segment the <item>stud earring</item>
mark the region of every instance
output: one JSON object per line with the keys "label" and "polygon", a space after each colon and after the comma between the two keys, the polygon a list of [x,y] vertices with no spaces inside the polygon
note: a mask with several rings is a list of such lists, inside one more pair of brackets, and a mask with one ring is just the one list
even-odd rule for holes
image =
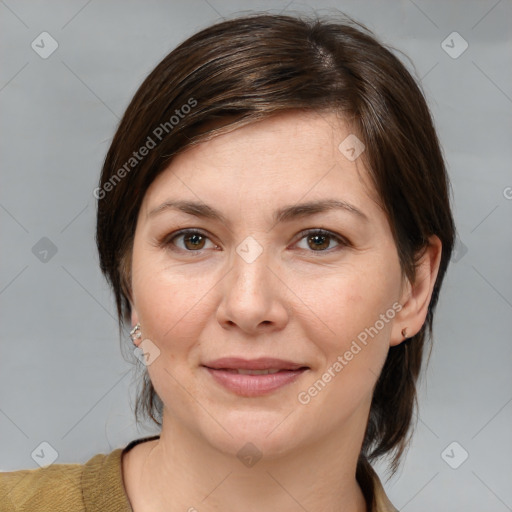
{"label": "stud earring", "polygon": [[134,345],[136,346],[140,343],[139,339],[140,340],[142,336],[140,324],[141,323],[137,323],[130,332],[130,336]]}
{"label": "stud earring", "polygon": [[407,328],[403,328],[401,332],[401,333],[405,340],[406,338],[407,340]]}

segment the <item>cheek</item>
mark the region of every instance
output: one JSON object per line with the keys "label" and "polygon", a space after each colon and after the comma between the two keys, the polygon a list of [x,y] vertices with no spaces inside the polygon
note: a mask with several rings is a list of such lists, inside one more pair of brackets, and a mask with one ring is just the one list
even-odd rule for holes
{"label": "cheek", "polygon": [[150,272],[138,287],[134,287],[134,294],[137,299],[137,307],[140,321],[146,332],[150,331],[156,340],[163,342],[168,335],[172,336],[197,324],[197,310],[202,305],[198,302],[197,292],[193,281],[182,282],[178,276],[161,275],[157,272]]}
{"label": "cheek", "polygon": [[160,272],[150,265],[151,270],[145,273],[139,272],[138,286],[134,284],[134,295],[137,299],[137,309],[144,338],[148,338],[158,347],[159,355],[148,368],[150,378],[158,394],[166,404],[172,403],[174,407],[181,407],[185,409],[190,406],[187,400],[187,394],[183,394],[182,383],[187,382],[187,391],[195,396],[199,393],[196,382],[190,380],[190,365],[200,357],[201,346],[199,342],[206,320],[211,313],[206,291],[212,287],[207,285],[207,277],[193,279],[181,277],[175,272]]}
{"label": "cheek", "polygon": [[324,357],[327,369],[341,356],[347,362],[346,368],[363,366],[376,372],[380,370],[388,351],[391,328],[396,311],[392,306],[395,300],[397,286],[395,269],[390,268],[385,271],[381,267],[379,272],[371,272],[371,265],[367,265],[365,273],[355,269],[345,272],[340,272],[336,275],[301,288],[301,300],[311,308],[310,321],[303,323],[307,338],[315,343]]}
{"label": "cheek", "polygon": [[155,342],[161,350],[171,355],[188,350],[196,344],[208,316],[211,315],[209,303],[210,298],[208,292],[215,284],[213,277],[208,272],[192,274],[183,272],[178,265],[171,269],[165,260],[150,253],[142,251],[134,251],[134,261],[132,277],[133,291],[139,320],[143,328],[143,336]]}
{"label": "cheek", "polygon": [[314,305],[313,321],[303,322],[306,338],[315,344],[318,352],[322,354],[319,366],[302,389],[298,397],[301,404],[309,403],[318,411],[327,411],[325,421],[335,424],[343,417],[349,416],[361,407],[369,407],[374,387],[387,356],[392,322],[396,311],[392,308],[393,295],[382,280],[380,286],[375,286],[373,280],[354,279],[341,279],[325,287],[321,298],[313,291],[305,302]]}

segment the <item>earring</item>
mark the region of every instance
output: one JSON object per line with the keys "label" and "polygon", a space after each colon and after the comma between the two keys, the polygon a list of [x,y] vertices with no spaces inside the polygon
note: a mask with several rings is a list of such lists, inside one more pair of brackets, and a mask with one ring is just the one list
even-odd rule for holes
{"label": "earring", "polygon": [[138,347],[138,341],[142,336],[140,325],[140,323],[137,323],[130,332],[130,336],[134,345]]}
{"label": "earring", "polygon": [[405,340],[406,338],[407,340],[407,328],[403,328],[401,332],[401,333]]}

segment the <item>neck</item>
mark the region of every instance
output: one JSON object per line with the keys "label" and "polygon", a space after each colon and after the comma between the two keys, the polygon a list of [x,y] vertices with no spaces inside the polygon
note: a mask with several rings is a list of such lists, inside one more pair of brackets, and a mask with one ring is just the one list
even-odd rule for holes
{"label": "neck", "polygon": [[311,512],[366,512],[367,508],[362,491],[356,479],[356,465],[362,441],[360,437],[360,427],[333,439],[325,438],[293,452],[271,457],[265,455],[256,462],[250,458],[252,454],[250,448],[244,464],[236,455],[230,455],[216,449],[187,429],[167,418],[165,412],[160,439],[149,444],[139,464],[137,481],[139,488],[143,490],[143,498],[131,503],[136,512],[182,511],[195,512],[210,512],[222,510],[248,510],[247,503],[251,504],[250,510],[260,512],[271,510],[286,512],[306,511]]}

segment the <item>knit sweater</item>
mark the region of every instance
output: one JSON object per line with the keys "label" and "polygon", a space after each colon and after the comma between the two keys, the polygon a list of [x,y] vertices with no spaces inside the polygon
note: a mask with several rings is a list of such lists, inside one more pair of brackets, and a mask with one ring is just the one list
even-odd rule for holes
{"label": "knit sweater", "polygon": [[[159,435],[135,440],[130,443],[124,448],[118,448],[107,454],[97,454],[84,464],[54,464],[40,468],[0,473],[0,512],[133,512],[124,487],[122,472],[122,454],[141,442],[157,439]],[[377,474],[372,469],[370,475],[373,482],[373,488],[375,499],[375,506],[371,512],[398,512],[388,500]]]}

